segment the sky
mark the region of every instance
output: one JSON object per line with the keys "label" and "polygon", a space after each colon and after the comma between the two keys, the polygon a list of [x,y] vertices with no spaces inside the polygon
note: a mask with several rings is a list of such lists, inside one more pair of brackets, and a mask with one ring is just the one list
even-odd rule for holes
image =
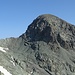
{"label": "sky", "polygon": [[17,37],[24,33],[26,30],[29,24],[30,25],[33,21],[33,20],[39,16],[39,15],[46,14],[51,14],[57,16],[62,19],[65,20],[70,23],[75,25],[75,0],[0,0],[0,39],[12,37]]}

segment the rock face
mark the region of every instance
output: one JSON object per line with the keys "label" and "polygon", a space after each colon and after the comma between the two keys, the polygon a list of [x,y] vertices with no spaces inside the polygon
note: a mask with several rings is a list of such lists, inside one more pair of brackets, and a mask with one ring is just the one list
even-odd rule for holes
{"label": "rock face", "polygon": [[[17,38],[12,38],[0,40],[0,49],[1,47],[0,54],[0,66],[3,66],[10,74],[15,75],[75,75],[75,26],[71,24],[70,24],[63,20],[53,15],[48,14],[44,14],[37,17],[28,27],[28,28],[25,33],[20,36]],[[0,71],[2,72],[1,69]]]}

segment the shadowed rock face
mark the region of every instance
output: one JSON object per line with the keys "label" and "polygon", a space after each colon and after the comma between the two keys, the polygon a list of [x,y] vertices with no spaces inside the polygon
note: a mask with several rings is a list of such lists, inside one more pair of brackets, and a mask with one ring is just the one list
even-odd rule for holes
{"label": "shadowed rock face", "polygon": [[64,21],[59,18],[49,14],[44,14],[46,15],[42,15],[38,17],[33,21],[31,25],[30,24],[25,34],[24,34],[21,36],[25,39],[24,35],[25,35],[28,40],[31,41],[43,41],[47,43],[50,43],[48,42],[53,43],[60,44],[60,46],[67,49],[74,48],[75,44],[74,40],[75,38],[75,26],[72,25]]}
{"label": "shadowed rock face", "polygon": [[[0,50],[0,66],[3,66],[7,71],[13,75],[74,75],[75,73],[75,26],[70,24],[63,20],[55,16],[49,14],[45,14],[37,17],[28,27],[28,28],[25,33],[20,36],[21,37],[16,38],[12,38],[0,40],[0,47],[2,50]],[[2,51],[6,51],[7,52],[2,52]],[[6,50],[7,48],[9,50]],[[4,48],[5,50],[3,50]]]}

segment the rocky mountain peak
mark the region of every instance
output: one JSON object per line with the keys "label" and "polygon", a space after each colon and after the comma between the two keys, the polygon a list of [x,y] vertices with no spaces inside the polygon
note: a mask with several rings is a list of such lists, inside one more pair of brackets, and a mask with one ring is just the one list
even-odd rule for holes
{"label": "rocky mountain peak", "polygon": [[44,14],[37,17],[28,27],[28,28],[25,33],[20,36],[21,37],[15,38],[9,38],[0,40],[0,74],[3,75],[75,75],[75,26],[71,24],[70,24],[63,20],[53,15],[48,14]]}
{"label": "rocky mountain peak", "polygon": [[47,43],[53,43],[60,44],[60,46],[66,48],[66,49],[69,48],[75,48],[73,47],[75,44],[74,40],[75,38],[75,27],[74,26],[59,18],[53,15],[47,14],[43,14],[45,15],[41,15],[36,18],[29,26],[27,30],[22,36],[23,38],[28,40],[29,41],[43,41]]}
{"label": "rocky mountain peak", "polygon": [[[48,14],[43,14],[45,15],[38,16],[29,26],[26,32],[26,36],[30,38],[31,40],[39,40],[43,39],[38,36],[45,37],[45,36],[49,37],[50,36],[46,36],[52,32],[54,32],[53,29],[54,28],[56,28],[54,26],[61,21],[60,20],[60,19],[52,15]],[[35,38],[36,39],[34,39],[34,38]]]}

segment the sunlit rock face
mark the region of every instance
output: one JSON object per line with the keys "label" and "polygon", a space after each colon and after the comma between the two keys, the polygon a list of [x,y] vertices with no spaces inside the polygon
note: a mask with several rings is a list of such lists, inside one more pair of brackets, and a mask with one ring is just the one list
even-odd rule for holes
{"label": "sunlit rock face", "polygon": [[[75,26],[53,15],[48,14],[44,14],[37,17],[28,27],[25,33],[23,33],[20,37],[16,38],[9,38],[0,40],[0,66],[3,66],[4,69],[12,75],[74,75],[75,73]],[[5,72],[0,72],[3,73]]]}

